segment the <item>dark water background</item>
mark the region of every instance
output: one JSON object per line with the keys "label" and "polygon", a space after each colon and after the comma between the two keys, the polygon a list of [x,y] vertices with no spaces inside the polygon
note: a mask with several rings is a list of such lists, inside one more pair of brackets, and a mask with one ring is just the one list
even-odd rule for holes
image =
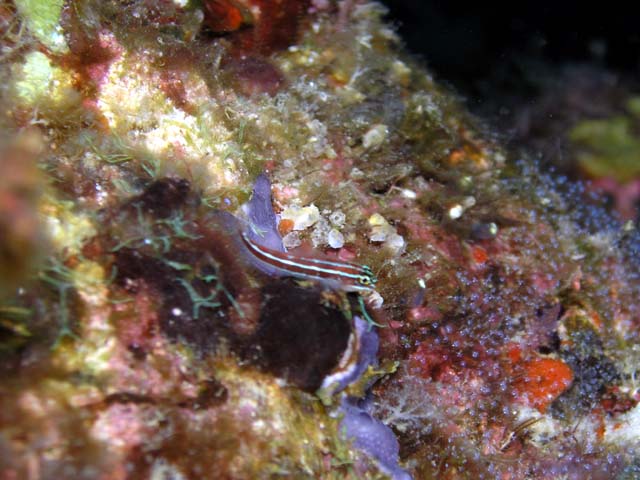
{"label": "dark water background", "polygon": [[476,2],[399,0],[383,0],[389,11],[388,18],[397,25],[401,36],[409,50],[423,59],[440,80],[450,84],[467,99],[469,106],[474,112],[488,116],[507,115],[521,104],[534,101],[549,80],[560,75],[562,70],[575,65],[588,66],[592,71],[612,74],[637,88],[640,78],[640,2],[588,2],[570,1]]}

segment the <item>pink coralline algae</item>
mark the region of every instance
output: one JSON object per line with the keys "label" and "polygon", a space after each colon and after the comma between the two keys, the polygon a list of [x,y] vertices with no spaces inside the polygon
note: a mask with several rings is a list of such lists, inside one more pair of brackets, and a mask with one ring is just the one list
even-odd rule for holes
{"label": "pink coralline algae", "polygon": [[[226,0],[187,2],[163,0],[44,2],[34,0],[0,8],[0,104],[0,371],[0,478],[178,478],[191,479],[334,478],[625,479],[638,477],[640,290],[638,230],[612,217],[602,199],[586,186],[545,170],[527,154],[513,155],[403,48],[395,30],[381,21],[385,9],[373,2]],[[635,145],[632,128],[624,142]]]}

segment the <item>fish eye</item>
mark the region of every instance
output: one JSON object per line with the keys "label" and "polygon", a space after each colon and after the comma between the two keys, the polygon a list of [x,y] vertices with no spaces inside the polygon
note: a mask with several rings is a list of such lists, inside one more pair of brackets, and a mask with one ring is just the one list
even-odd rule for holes
{"label": "fish eye", "polygon": [[370,277],[366,276],[360,276],[359,279],[359,283],[366,286],[371,285],[372,281]]}

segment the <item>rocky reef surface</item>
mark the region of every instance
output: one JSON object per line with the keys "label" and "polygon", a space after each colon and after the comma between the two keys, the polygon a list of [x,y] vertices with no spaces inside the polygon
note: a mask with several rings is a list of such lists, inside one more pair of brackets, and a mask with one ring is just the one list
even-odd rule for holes
{"label": "rocky reef surface", "polygon": [[[634,221],[618,222],[594,190],[542,169],[529,157],[503,148],[497,135],[467,112],[457,97],[433,79],[423,65],[405,53],[380,4],[355,0],[196,0],[68,1],[14,0],[0,5],[0,370],[0,479],[100,478],[243,479],[265,478],[630,479],[640,476],[640,254],[640,239]],[[238,233],[220,218],[246,216],[255,182],[266,171],[272,196],[261,200],[290,256],[367,265],[377,278],[375,299],[320,282],[261,273],[238,248]],[[623,121],[580,124],[571,135],[583,144],[583,165],[599,176],[620,164],[615,184],[638,182],[635,99]],[[623,157],[610,139],[623,130]],[[258,239],[262,231],[249,221],[247,226]],[[365,314],[379,327],[362,327]]]}

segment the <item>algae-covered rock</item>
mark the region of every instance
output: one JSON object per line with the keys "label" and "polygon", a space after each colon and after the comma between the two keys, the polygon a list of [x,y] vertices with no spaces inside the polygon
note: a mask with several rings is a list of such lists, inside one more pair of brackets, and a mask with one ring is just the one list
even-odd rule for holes
{"label": "algae-covered rock", "polygon": [[[0,172],[0,478],[82,478],[385,478],[613,478],[635,470],[638,442],[629,425],[637,425],[640,318],[639,233],[628,224],[624,229],[579,185],[545,172],[528,156],[517,159],[404,49],[394,30],[383,21],[384,8],[373,2],[282,1],[276,5],[260,0],[184,2],[82,0],[74,2],[19,1],[8,12],[27,40],[19,45],[11,35],[0,40],[11,56],[4,57],[0,95],[3,149]],[[637,107],[632,101],[624,117],[577,125],[574,133],[595,173],[626,180],[637,177],[634,129]]]}

